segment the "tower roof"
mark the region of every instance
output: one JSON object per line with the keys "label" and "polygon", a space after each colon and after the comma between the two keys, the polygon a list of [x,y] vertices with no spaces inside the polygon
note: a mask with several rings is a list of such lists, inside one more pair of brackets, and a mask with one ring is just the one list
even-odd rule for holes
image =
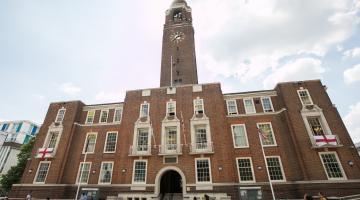
{"label": "tower roof", "polygon": [[171,5],[171,7],[186,6],[187,6],[187,2],[184,0],[174,0]]}

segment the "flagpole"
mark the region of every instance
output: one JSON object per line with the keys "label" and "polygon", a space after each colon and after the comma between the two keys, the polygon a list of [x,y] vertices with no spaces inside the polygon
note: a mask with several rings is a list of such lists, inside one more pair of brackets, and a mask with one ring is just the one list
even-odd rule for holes
{"label": "flagpole", "polygon": [[173,87],[173,58],[172,55],[170,61],[171,59],[170,71],[171,69],[170,74],[171,78],[170,76],[171,79],[170,82],[171,80],[170,86]]}
{"label": "flagpole", "polygon": [[263,157],[265,162],[267,175],[268,177],[269,182],[272,195],[273,200],[275,200],[275,196],[272,183],[270,176],[269,169],[268,171],[268,166],[264,150],[262,142],[260,133],[260,129],[258,127],[258,130],[259,138],[262,150]]}
{"label": "flagpole", "polygon": [[75,200],[79,199],[78,198],[78,196],[81,184],[81,178],[83,174],[83,171],[86,160],[87,154],[87,150],[89,142],[89,139],[87,138],[86,137],[87,141],[86,139],[85,149],[85,153],[82,165],[79,166],[81,166],[79,179],[78,180],[78,184]]}

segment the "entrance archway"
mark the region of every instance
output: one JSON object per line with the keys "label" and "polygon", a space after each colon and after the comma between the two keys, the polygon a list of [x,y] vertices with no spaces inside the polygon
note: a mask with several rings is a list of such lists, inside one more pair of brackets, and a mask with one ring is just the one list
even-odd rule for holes
{"label": "entrance archway", "polygon": [[171,191],[176,191],[173,193],[182,193],[182,195],[186,195],[186,178],[183,172],[177,167],[171,166],[167,166],[169,167],[162,168],[157,174],[155,180],[155,190],[154,194],[159,197],[160,193]]}
{"label": "entrance archway", "polygon": [[174,193],[182,193],[182,182],[181,177],[179,173],[173,170],[169,170],[162,175],[160,183],[160,192],[161,194]]}

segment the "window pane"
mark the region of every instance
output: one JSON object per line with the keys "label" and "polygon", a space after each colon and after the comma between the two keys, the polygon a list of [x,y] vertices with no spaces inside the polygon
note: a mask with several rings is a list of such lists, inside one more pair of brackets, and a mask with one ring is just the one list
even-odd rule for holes
{"label": "window pane", "polygon": [[271,101],[269,97],[265,97],[263,98],[262,99],[262,103],[264,111],[265,112],[271,112],[273,111]]}
{"label": "window pane", "polygon": [[321,157],[326,170],[326,172],[329,178],[342,178],[344,177],[342,173],[341,169],[335,154],[331,153],[327,154],[321,154]]}
{"label": "window pane", "polygon": [[200,182],[210,182],[210,176],[209,165],[209,161],[207,160],[198,160],[196,161],[197,167],[197,181]]}
{"label": "window pane", "polygon": [[122,115],[122,109],[116,109],[115,111],[114,118],[114,122],[117,122],[121,121]]}
{"label": "window pane", "polygon": [[299,95],[303,105],[311,105],[312,103],[309,95],[307,90],[300,90],[299,93]]}
{"label": "window pane", "polygon": [[134,182],[145,182],[146,174],[146,162],[140,161],[136,161],[135,164],[134,178]]}
{"label": "window pane", "polygon": [[110,132],[112,133],[108,133],[107,136],[106,146],[105,151],[108,152],[114,152],[115,150],[117,137],[117,133],[115,132]]}
{"label": "window pane", "polygon": [[103,163],[101,168],[100,177],[100,183],[110,183],[111,181],[113,165],[113,163]]}
{"label": "window pane", "polygon": [[56,121],[54,122],[62,122],[64,117],[65,111],[65,109],[60,109],[58,112],[58,114],[56,118]]}
{"label": "window pane", "polygon": [[142,104],[141,107],[141,117],[147,117],[149,112],[149,104]]}
{"label": "window pane", "polygon": [[36,182],[45,182],[45,180],[50,164],[51,163],[40,163],[40,166],[39,166],[37,175],[35,183]]}
{"label": "window pane", "polygon": [[79,168],[78,179],[77,178],[78,182],[84,183],[87,183],[88,181],[89,176],[90,172],[90,163],[81,163]]}
{"label": "window pane", "polygon": [[247,158],[241,158],[243,159],[238,159],[238,168],[241,182],[242,181],[252,181],[254,180],[253,177],[251,162],[251,160]]}
{"label": "window pane", "polygon": [[233,126],[233,135],[235,143],[235,147],[247,147],[248,145],[246,137],[245,126],[243,125],[235,125],[237,126]]}
{"label": "window pane", "polygon": [[176,150],[177,148],[177,127],[166,127],[166,149],[169,150]]}
{"label": "window pane", "polygon": [[244,99],[244,102],[245,110],[247,114],[250,113],[256,113],[255,108],[253,102],[253,100],[251,99]]}
{"label": "window pane", "polygon": [[271,127],[271,125],[269,124],[258,124],[258,126],[263,135],[261,138],[262,144],[262,145],[266,146],[267,145],[274,145],[275,143],[275,142],[273,134]]}
{"label": "window pane", "polygon": [[106,123],[107,121],[108,115],[108,111],[106,110],[102,111],[101,112],[101,117],[100,122],[102,123]]}
{"label": "window pane", "polygon": [[308,117],[307,119],[310,127],[312,131],[313,135],[324,135],[323,129],[321,125],[320,118],[321,117],[317,116],[315,117]]}
{"label": "window pane", "polygon": [[88,111],[87,120],[86,118],[86,123],[93,123],[95,112],[96,111]]}
{"label": "window pane", "polygon": [[203,113],[203,100],[201,99],[196,99],[194,100],[195,108],[195,112],[196,114]]}
{"label": "window pane", "polygon": [[207,145],[208,141],[207,142],[206,126],[202,125],[198,126],[196,126],[195,129],[196,139],[195,137],[196,141],[196,149],[207,149]]}
{"label": "window pane", "polygon": [[59,132],[50,132],[50,135],[48,139],[48,144],[46,148],[55,148],[58,138],[59,134]]}
{"label": "window pane", "polygon": [[92,152],[90,153],[94,152],[96,141],[96,134],[89,134],[87,137],[87,139],[85,143],[85,145],[88,145],[85,148],[85,152]]}
{"label": "window pane", "polygon": [[148,149],[148,129],[138,129],[137,147],[137,151],[147,151]]}
{"label": "window pane", "polygon": [[176,111],[175,102],[167,102],[167,114],[172,116],[173,114],[174,116]]}
{"label": "window pane", "polygon": [[236,101],[234,100],[228,100],[227,103],[228,110],[228,114],[238,114],[237,112],[237,108]]}
{"label": "window pane", "polygon": [[280,163],[279,158],[275,157],[269,157],[271,158],[266,158],[268,166],[268,169],[271,181],[272,180],[282,180],[284,179],[283,176]]}

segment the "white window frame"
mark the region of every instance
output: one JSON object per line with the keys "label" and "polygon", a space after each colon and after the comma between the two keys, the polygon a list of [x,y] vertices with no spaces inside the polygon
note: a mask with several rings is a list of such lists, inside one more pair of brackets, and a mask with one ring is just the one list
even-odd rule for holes
{"label": "white window frame", "polygon": [[[261,100],[261,102],[263,110],[264,113],[273,112],[275,112],[272,102],[271,97],[269,96],[265,96],[260,98]],[[269,99],[270,104],[271,108],[271,111],[266,111],[264,105],[264,99]]]}
{"label": "white window frame", "polygon": [[174,115],[173,115],[175,118],[176,114],[176,101],[171,100],[167,102],[166,105],[166,114],[167,116],[171,116],[169,111],[170,105],[171,104],[173,104],[174,108]]}
{"label": "white window frame", "polygon": [[[85,140],[83,144],[83,147],[82,154],[88,153],[86,154],[94,154],[96,147],[97,137],[98,133],[96,132],[88,132],[86,135]],[[88,139],[89,135],[95,135],[95,139],[93,152],[85,152],[86,144],[86,143]]]}
{"label": "white window frame", "polygon": [[[211,163],[211,159],[209,158],[203,157],[205,158],[195,158],[195,172],[196,184],[207,184],[212,183],[212,172],[211,167],[212,169]],[[208,160],[209,168],[209,175],[210,181],[199,182],[198,179],[197,163],[198,160]]]}
{"label": "white window frame", "polygon": [[[103,152],[106,153],[115,153],[116,151],[118,136],[118,131],[108,131],[106,134],[106,138],[104,146],[104,148]],[[107,144],[108,140],[108,137],[109,133],[116,133],[115,147],[114,151],[106,151]]]}
{"label": "white window frame", "polygon": [[[85,124],[93,124],[95,118],[96,110],[91,110],[87,111],[87,116],[85,120]],[[89,114],[90,112],[94,112],[94,114],[91,122],[88,122]]]}
{"label": "white window frame", "polygon": [[[109,114],[109,110],[107,109],[102,110],[100,112],[99,123],[103,124],[108,122]],[[104,114],[103,112],[106,112],[107,114],[107,116],[105,122],[103,122],[101,121]]]}
{"label": "white window frame", "polygon": [[[146,101],[140,105],[140,113],[139,114],[140,118],[147,117],[149,117],[150,111],[150,103],[147,103]],[[148,109],[145,117],[143,114],[142,109],[144,105],[147,105],[148,107]]]}
{"label": "white window frame", "polygon": [[[33,183],[36,184],[45,184],[47,177],[47,176],[49,173],[51,165],[51,161],[40,161],[38,165],[37,171],[35,176],[34,179]],[[49,163],[49,166],[47,170],[46,175],[43,182],[37,182],[36,180],[38,176],[39,170],[42,163]]]}
{"label": "white window frame", "polygon": [[[55,123],[62,123],[65,117],[66,109],[63,107],[59,109],[56,116]],[[60,112],[63,111],[64,111],[63,115],[61,120],[59,120],[60,116]]]}
{"label": "white window frame", "polygon": [[63,131],[63,127],[61,126],[55,126],[51,125],[48,130],[46,137],[42,146],[42,148],[47,148],[47,146],[49,142],[50,138],[50,133],[53,132],[59,132],[59,133],[54,149],[52,154],[54,155],[56,154],[57,148],[61,139],[62,133]]}
{"label": "white window frame", "polygon": [[[310,94],[308,90],[306,89],[301,89],[297,90],[297,91],[299,99],[303,106],[312,105],[313,105],[313,102]],[[307,94],[311,103],[312,104],[304,104],[304,103],[301,98],[300,93],[301,92],[303,91],[307,92]]]}
{"label": "white window frame", "polygon": [[[245,112],[247,114],[255,114],[256,112],[256,110],[253,98],[244,98],[243,100]],[[247,109],[245,101],[248,101],[246,100],[251,100],[252,104],[253,111],[250,111]]]}
{"label": "white window frame", "polygon": [[[247,135],[246,125],[244,124],[232,124],[231,127],[231,129],[233,141],[234,148],[249,148],[249,143]],[[234,127],[236,126],[243,126],[245,131],[245,137],[247,145],[245,146],[236,146],[235,136],[234,131]]]}
{"label": "white window frame", "polygon": [[[132,180],[132,184],[137,185],[141,185],[146,184],[147,180],[148,170],[148,160],[139,159],[135,159],[137,160],[134,160],[133,165]],[[144,162],[146,163],[145,174],[145,182],[136,182],[134,181],[135,175],[135,168],[136,162]]]}
{"label": "white window frame", "polygon": [[270,125],[270,129],[271,129],[274,142],[274,144],[270,145],[263,145],[262,140],[261,141],[261,145],[264,147],[272,147],[277,146],[277,143],[274,130],[273,131],[272,123],[270,122],[259,122],[258,124],[257,122],[257,127],[259,130],[259,125],[262,124],[268,124]]}
{"label": "white window frame", "polygon": [[[165,150],[164,149],[164,153],[172,153],[180,151],[181,146],[180,141],[181,137],[179,136],[181,135],[180,128],[180,122],[176,121],[178,122],[170,122],[162,123],[162,132],[161,143],[163,146]],[[167,137],[166,129],[169,127],[176,127],[177,135],[176,134],[177,140],[177,149],[175,150],[168,150],[166,147],[166,135]]]}
{"label": "white window frame", "polygon": [[[197,98],[193,100],[193,104],[194,112],[195,115],[200,114],[205,114],[204,101],[204,100],[198,97]],[[202,113],[200,113],[198,112],[201,110],[197,109],[197,105],[199,105],[195,102],[200,101],[201,103],[202,109]]]}
{"label": "white window frame", "polygon": [[[239,182],[240,183],[255,183],[256,181],[254,170],[253,165],[252,158],[250,157],[237,157],[236,160],[236,165],[238,174]],[[252,174],[253,180],[251,181],[242,181],[240,175],[239,165],[238,160],[240,160],[241,159],[249,159],[250,161]]]}
{"label": "white window frame", "polygon": [[[286,177],[283,166],[282,161],[280,156],[265,156],[266,167],[267,166],[268,168],[267,159],[268,158],[278,158],[280,166],[281,171],[282,173],[283,179],[281,180],[271,180],[271,182],[286,182]],[[268,174],[269,173],[269,169],[267,169]],[[270,178],[270,173],[269,176]]]}
{"label": "white window frame", "polygon": [[[117,108],[115,109],[114,110],[113,122],[115,123],[118,123],[122,121],[122,119],[123,109],[121,108]],[[116,111],[119,110],[120,114],[120,120],[119,121],[115,121],[116,117]]]}
{"label": "white window frame", "polygon": [[[227,110],[228,115],[237,115],[238,113],[238,111],[236,99],[232,99],[230,100],[226,100]],[[234,102],[235,104],[235,113],[230,113],[229,104],[229,102]]]}
{"label": "white window frame", "polygon": [[[111,184],[113,176],[114,166],[114,162],[112,161],[105,161],[101,162],[100,170],[99,171],[98,184],[101,185],[107,185]],[[101,174],[102,168],[104,164],[107,164],[110,163],[112,164],[111,177],[109,182],[101,182]]]}
{"label": "white window frame", "polygon": [[[324,170],[328,180],[347,180],[347,177],[345,172],[343,168],[339,158],[337,152],[333,151],[328,151],[326,152],[318,152],[319,156],[320,159]],[[328,173],[324,164],[323,160],[321,156],[323,154],[334,154],[338,164],[341,172],[343,176],[343,178],[333,178],[329,177]]]}
{"label": "white window frame", "polygon": [[76,184],[79,184],[79,177],[80,179],[81,177],[80,178],[81,169],[81,165],[84,164],[90,164],[89,169],[89,173],[87,178],[87,182],[85,183],[86,182],[81,182],[80,184],[89,184],[88,183],[91,172],[91,170],[92,162],[80,162],[79,166],[76,180]]}

